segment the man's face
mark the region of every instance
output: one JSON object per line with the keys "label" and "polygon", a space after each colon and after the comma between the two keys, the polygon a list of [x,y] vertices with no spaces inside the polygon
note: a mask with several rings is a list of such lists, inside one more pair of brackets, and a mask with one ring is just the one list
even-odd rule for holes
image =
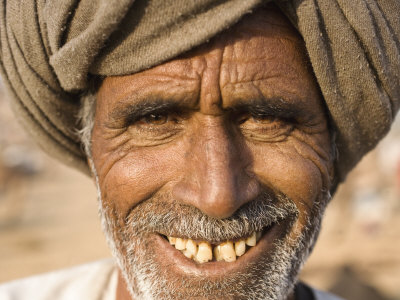
{"label": "man's face", "polygon": [[[318,87],[308,66],[302,40],[284,17],[277,10],[259,10],[213,41],[181,57],[143,72],[128,76],[106,78],[98,91],[92,142],[93,161],[101,194],[102,212],[108,234],[131,294],[140,299],[234,298],[255,299],[284,299],[288,297],[299,268],[313,244],[329,193],[332,164],[330,137]],[[172,246],[167,237],[190,239],[189,245]],[[255,246],[243,246],[243,241],[256,232],[258,240]]]}

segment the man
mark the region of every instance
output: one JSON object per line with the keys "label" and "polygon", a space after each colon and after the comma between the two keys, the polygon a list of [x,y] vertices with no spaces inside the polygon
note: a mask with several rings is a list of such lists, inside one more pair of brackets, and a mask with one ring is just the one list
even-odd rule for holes
{"label": "man", "polygon": [[349,3],[325,1],[280,1],[276,5],[259,1],[185,1],[117,1],[112,5],[108,2],[46,3],[27,1],[23,4],[3,3],[2,37],[2,71],[15,97],[15,109],[39,141],[55,156],[84,171],[87,160],[97,184],[103,228],[118,265],[119,273],[107,262],[9,284],[0,289],[6,298],[72,299],[338,299],[333,296],[316,291],[296,282],[298,272],[314,245],[324,210],[338,184],[366,152],[372,148],[387,131],[398,109],[399,97],[400,44],[399,3],[394,1],[356,1]]}

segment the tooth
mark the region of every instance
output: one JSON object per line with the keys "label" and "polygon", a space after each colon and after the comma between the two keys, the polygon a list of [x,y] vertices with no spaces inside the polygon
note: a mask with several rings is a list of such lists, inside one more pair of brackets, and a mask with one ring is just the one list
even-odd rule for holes
{"label": "tooth", "polygon": [[174,237],[168,237],[168,239],[171,245],[175,245],[176,243],[176,238]]}
{"label": "tooth", "polygon": [[216,245],[218,246],[215,246],[213,250],[215,259],[217,260],[215,261],[222,261],[223,259],[221,253],[221,249],[220,245]]}
{"label": "tooth", "polygon": [[235,250],[236,256],[241,256],[245,253],[246,249],[246,244],[244,240],[240,240],[237,242],[235,242]]}
{"label": "tooth", "polygon": [[192,254],[189,250],[185,249],[187,250],[183,250],[182,252],[187,258],[192,259],[194,257],[193,252]]}
{"label": "tooth", "polygon": [[260,231],[258,232],[256,232],[256,241],[259,241],[262,236],[262,232]]}
{"label": "tooth", "polygon": [[228,241],[220,244],[220,250],[222,258],[227,262],[232,262],[236,260],[236,254],[232,242]]}
{"label": "tooth", "polygon": [[198,250],[195,258],[197,262],[202,263],[212,260],[212,253],[211,246],[209,243],[205,242],[200,242],[198,246]]}
{"label": "tooth", "polygon": [[246,240],[246,244],[249,246],[255,246],[256,244],[256,234],[254,231],[251,236],[249,236]]}
{"label": "tooth", "polygon": [[186,250],[188,253],[189,255],[189,253],[193,256],[195,256],[197,252],[197,245],[193,240],[189,239],[188,238],[186,245]]}
{"label": "tooth", "polygon": [[186,248],[186,242],[188,242],[184,239],[180,238],[176,238],[175,248],[178,250],[185,250]]}

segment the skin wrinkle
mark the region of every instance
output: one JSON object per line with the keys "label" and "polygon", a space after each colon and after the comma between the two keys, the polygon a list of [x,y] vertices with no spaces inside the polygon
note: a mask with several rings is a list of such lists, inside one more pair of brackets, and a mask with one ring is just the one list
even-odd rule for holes
{"label": "skin wrinkle", "polygon": [[[189,294],[204,299],[267,299],[286,300],[290,295],[299,269],[313,247],[324,209],[330,198],[327,178],[332,172],[332,159],[325,160],[318,154],[330,152],[330,138],[318,88],[312,75],[302,62],[305,56],[304,47],[295,30],[287,29],[291,26],[276,10],[261,11],[242,22],[244,30],[238,25],[231,31],[207,45],[165,64],[134,75],[105,79],[97,95],[96,112],[92,141],[93,169],[98,188],[103,228],[133,299],[187,299]],[[218,241],[247,235],[261,224],[267,224],[278,217],[284,219],[278,223],[277,237],[269,241],[268,250],[247,266],[215,279],[183,272],[159,249],[154,237],[154,232],[158,233]],[[246,137],[229,111],[237,98],[237,89],[223,89],[222,78],[258,78],[256,69],[242,63],[241,54],[251,58],[253,54],[262,60],[266,70],[278,71],[288,65],[294,66],[282,70],[282,80],[280,84],[266,80],[258,80],[256,88],[266,102],[277,96],[284,106],[304,106],[304,113],[312,119],[303,118],[299,122],[308,130],[294,129],[283,142],[267,142],[267,137],[276,134],[275,127],[256,122],[251,117],[245,121],[267,136],[263,142]],[[159,101],[170,98],[168,84],[173,86],[173,94],[185,94],[194,111],[183,124],[182,131],[162,143],[146,146],[137,144],[137,139],[156,140],[163,131],[137,131],[135,122],[121,135],[128,140],[122,150],[105,125],[116,105],[134,106],[137,92],[142,99],[146,95],[162,95],[160,86],[153,85],[164,73],[171,77],[161,88],[166,94]],[[193,61],[202,61],[214,53],[226,53],[236,45],[246,50],[242,54],[234,52],[238,64],[224,59],[213,69],[214,60],[207,60],[206,71],[197,70]],[[187,70],[195,84],[188,90],[178,73],[182,68]],[[254,93],[248,89],[256,84],[252,82],[239,91],[243,102],[251,100]],[[282,49],[282,41],[274,37],[287,34],[294,41],[295,47],[286,46]],[[264,24],[266,19],[278,20],[287,26],[270,28]],[[243,36],[260,35],[252,38],[251,49],[243,47]],[[208,82],[201,76],[212,70],[219,75]],[[213,191],[208,190],[211,174],[214,181]],[[211,92],[216,82],[220,93]],[[246,220],[236,219],[241,212],[246,216]],[[302,132],[301,139],[295,138],[297,131]],[[164,128],[175,128],[168,121]],[[180,187],[182,193],[177,195],[175,187]],[[283,63],[275,64],[274,55],[278,61],[283,59]],[[297,75],[288,73],[298,70]],[[258,186],[247,184],[254,181]],[[261,222],[263,214],[268,217]],[[229,176],[220,177],[220,172]],[[296,97],[285,97],[291,93]],[[223,50],[215,51],[219,47]]]}
{"label": "skin wrinkle", "polygon": [[[314,204],[316,200],[317,199],[312,199],[314,200],[310,203],[308,203],[308,201],[303,199],[299,199],[298,202],[297,207],[299,210],[299,211],[304,212],[304,210],[300,210],[299,208],[300,203],[301,205],[306,207],[306,211],[311,211]],[[275,145],[278,147],[279,147],[279,145]],[[277,192],[279,191],[274,191]]]}
{"label": "skin wrinkle", "polygon": [[[330,180],[329,176],[325,176],[325,174],[329,174],[327,171],[326,166],[327,164],[332,163],[329,159],[323,159],[325,158],[320,156],[322,155],[314,156],[313,157],[312,152],[316,152],[315,149],[316,147],[310,148],[312,147],[300,140],[302,144],[293,143],[293,147],[295,147],[296,151],[306,159],[307,159],[312,163],[317,166],[320,171],[321,175],[321,177],[324,181],[324,186],[329,186],[330,184]],[[303,152],[301,149],[302,147],[304,150]],[[307,150],[311,150],[312,151],[307,151]],[[327,153],[324,154],[328,155]],[[318,151],[317,154],[319,154]]]}
{"label": "skin wrinkle", "polygon": [[[101,172],[105,172],[107,175],[105,176],[108,176],[108,171],[112,166],[112,164],[114,164],[119,161],[120,161],[126,157],[129,153],[129,149],[131,149],[129,142],[133,143],[132,142],[132,140],[128,138],[130,137],[125,137],[123,142],[119,143],[114,143],[113,142],[112,147],[122,148],[115,154],[117,155],[113,155],[112,151],[109,150],[105,151],[105,156],[112,155],[110,156],[114,156],[118,157],[109,164],[104,165],[102,169],[101,168]],[[126,132],[127,129],[123,130]],[[110,136],[106,136],[106,138],[109,137]],[[144,146],[146,145],[142,145],[140,146]],[[118,185],[115,186],[118,187]]]}
{"label": "skin wrinkle", "polygon": [[[273,80],[278,78],[281,79],[281,74],[279,74],[279,69],[276,74],[272,73],[273,74],[268,73],[268,76],[262,75],[264,77],[260,78],[256,78],[261,75],[255,73],[254,77],[244,79],[242,78],[235,78],[237,79],[233,81],[231,77],[230,82],[224,83],[226,84],[221,86],[224,88],[228,87],[231,85],[250,83],[256,84],[258,82],[262,82],[270,80]],[[291,65],[287,63],[285,64],[283,64],[283,63],[279,65],[279,68],[287,68],[288,70],[293,72],[294,70],[295,69],[291,70]],[[289,79],[296,79],[297,76],[293,76],[292,78],[286,78]],[[254,63],[255,66],[260,67],[259,64]],[[247,65],[250,65],[249,62],[246,62]],[[257,61],[257,59],[254,60]]]}
{"label": "skin wrinkle", "polygon": [[[293,145],[298,153],[318,167],[321,173],[321,177],[326,181],[324,185],[329,187],[330,183],[330,178],[326,176],[324,175],[328,173],[326,167],[329,163],[333,163],[330,158],[328,153],[324,151],[317,146],[312,146],[312,147],[303,140],[298,138],[300,136],[292,136],[288,139],[295,138],[301,142],[301,144],[293,143]],[[313,156],[314,151],[317,155]],[[320,150],[320,152],[317,151]]]}

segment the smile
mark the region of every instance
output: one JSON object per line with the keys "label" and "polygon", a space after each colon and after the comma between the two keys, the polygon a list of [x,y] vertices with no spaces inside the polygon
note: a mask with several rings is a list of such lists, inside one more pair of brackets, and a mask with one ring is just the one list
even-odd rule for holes
{"label": "smile", "polygon": [[246,237],[234,240],[227,240],[217,244],[206,241],[201,241],[176,237],[164,236],[175,249],[180,251],[184,256],[200,264],[208,262],[218,262],[222,261],[229,262],[233,262],[243,255],[253,247],[254,247],[264,234],[270,231],[270,230],[275,224],[267,227],[262,231],[253,232]]}

